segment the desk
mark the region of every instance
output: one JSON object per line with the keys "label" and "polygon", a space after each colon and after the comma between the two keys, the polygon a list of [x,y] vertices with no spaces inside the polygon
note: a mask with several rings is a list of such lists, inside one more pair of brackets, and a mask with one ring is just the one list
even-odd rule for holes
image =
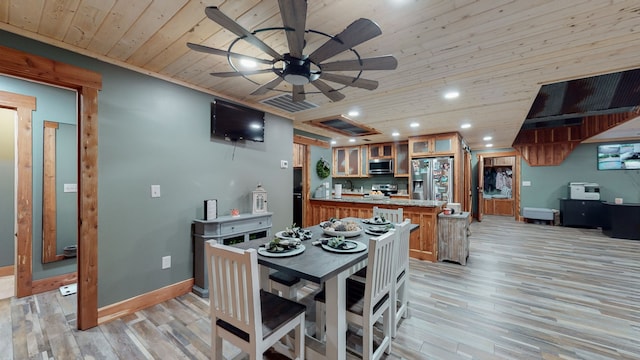
{"label": "desk", "polygon": [[[280,258],[274,258],[258,255],[258,263],[266,268],[279,270],[319,284],[325,284],[326,298],[326,336],[325,353],[323,354],[307,346],[306,359],[316,359],[321,358],[335,360],[346,360],[346,335],[347,331],[346,312],[346,293],[345,284],[347,277],[366,265],[368,254],[367,250],[358,253],[338,254],[326,251],[319,246],[311,245],[312,241],[324,236],[322,229],[318,226],[309,228],[313,234],[312,240],[307,240],[302,243],[306,248],[304,253],[296,256]],[[259,239],[233,245],[235,247],[246,249],[253,248],[257,250],[260,245],[266,243],[269,239]],[[349,239],[367,243],[371,235],[363,234]],[[268,271],[261,271],[260,275],[262,287],[265,288],[268,280]]]}

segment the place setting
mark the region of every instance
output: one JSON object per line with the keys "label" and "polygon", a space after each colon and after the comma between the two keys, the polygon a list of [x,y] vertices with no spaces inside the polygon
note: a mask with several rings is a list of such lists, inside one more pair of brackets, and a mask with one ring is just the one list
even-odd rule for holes
{"label": "place setting", "polygon": [[285,257],[294,256],[303,253],[306,248],[302,243],[303,240],[309,240],[313,236],[312,231],[296,227],[294,223],[291,227],[288,227],[284,230],[276,233],[274,239],[267,243],[262,245],[258,248],[258,254],[267,257]]}

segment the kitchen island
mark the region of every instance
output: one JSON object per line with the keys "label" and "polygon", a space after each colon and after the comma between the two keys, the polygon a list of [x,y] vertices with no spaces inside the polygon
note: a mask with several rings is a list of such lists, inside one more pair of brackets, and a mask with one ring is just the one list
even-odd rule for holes
{"label": "kitchen island", "polygon": [[417,224],[420,228],[411,233],[410,244],[410,256],[417,259],[433,261],[437,261],[437,217],[446,203],[441,201],[401,199],[392,198],[376,199],[365,197],[344,197],[340,199],[310,199],[310,204],[306,218],[313,224],[317,224],[330,218],[339,218],[354,217],[363,219],[372,217],[374,206],[391,209],[403,208],[404,218],[409,218],[412,224]]}

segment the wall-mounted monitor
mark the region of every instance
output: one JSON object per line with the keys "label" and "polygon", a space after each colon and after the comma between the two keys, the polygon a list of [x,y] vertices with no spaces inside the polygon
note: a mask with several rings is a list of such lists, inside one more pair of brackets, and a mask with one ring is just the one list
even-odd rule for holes
{"label": "wall-mounted monitor", "polygon": [[598,145],[598,170],[617,170],[640,169],[640,143],[629,143],[625,144],[614,144]]}
{"label": "wall-mounted monitor", "polygon": [[215,100],[211,105],[211,134],[212,136],[230,141],[247,140],[258,142],[264,142],[264,128],[265,122],[264,120],[265,112],[220,100]]}

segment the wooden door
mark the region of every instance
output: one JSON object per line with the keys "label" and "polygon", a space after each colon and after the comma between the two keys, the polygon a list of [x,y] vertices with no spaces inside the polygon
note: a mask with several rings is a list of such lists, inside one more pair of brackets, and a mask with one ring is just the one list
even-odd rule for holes
{"label": "wooden door", "polygon": [[478,221],[482,221],[482,217],[484,212],[484,199],[483,195],[484,187],[484,156],[479,155],[478,164],[478,177],[477,196],[478,210],[477,217]]}

